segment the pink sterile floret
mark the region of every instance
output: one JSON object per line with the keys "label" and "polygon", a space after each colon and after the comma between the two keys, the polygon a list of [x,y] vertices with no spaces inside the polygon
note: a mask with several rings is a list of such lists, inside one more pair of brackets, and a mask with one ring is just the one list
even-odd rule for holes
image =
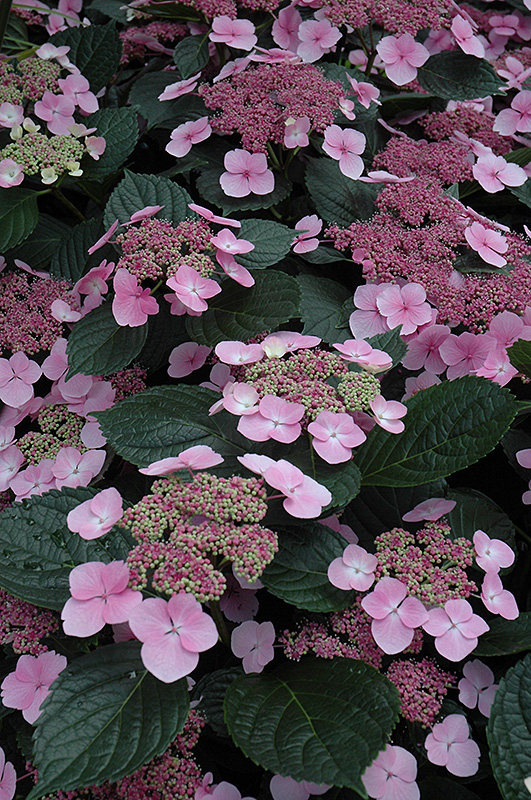
{"label": "pink sterile floret", "polygon": [[165,87],[164,91],[157,97],[161,101],[165,101],[175,99],[187,93],[193,92],[202,73],[197,73],[197,74],[187,79],[175,82]]}
{"label": "pink sterile floret", "polygon": [[277,464],[275,460],[267,456],[252,453],[248,453],[243,456],[237,456],[237,460],[247,469],[259,475],[264,476],[268,468]]}
{"label": "pink sterile floret", "polygon": [[[266,481],[270,486],[278,490],[287,497],[283,502],[284,510],[293,516],[304,519],[317,517],[321,514],[323,507],[327,506],[332,500],[332,496],[328,489],[320,484],[284,459],[280,460],[268,467],[263,474]],[[248,466],[249,461],[243,465]],[[255,460],[260,457],[254,456]]]}
{"label": "pink sterile floret", "polygon": [[130,218],[127,222],[122,223],[121,227],[126,227],[141,221],[145,219],[148,219],[154,216],[160,211],[166,207],[163,205],[157,205],[153,206],[147,206],[134,212],[133,213]]}
{"label": "pink sterile floret", "polygon": [[473,168],[473,174],[475,178],[484,189],[489,193],[495,193],[501,191],[507,186],[522,186],[528,178],[524,170],[516,164],[507,162],[503,157],[491,153],[480,157]]}
{"label": "pink sterile floret", "polygon": [[397,85],[401,86],[413,80],[417,75],[417,69],[423,65],[429,58],[429,51],[421,44],[415,41],[414,37],[407,32],[398,37],[388,36],[381,39],[376,48],[378,54],[384,63],[386,76]]}
{"label": "pink sterile floret", "polygon": [[475,374],[477,370],[481,368],[492,349],[492,341],[489,336],[482,334],[476,335],[469,332],[464,332],[458,336],[451,333],[440,346],[439,351],[442,358],[448,366],[447,377],[451,380],[470,374]]}
{"label": "pink sterile floret", "polygon": [[150,288],[143,289],[138,283],[136,277],[132,275],[123,267],[116,271],[113,282],[115,293],[112,305],[112,309],[115,320],[121,326],[138,327],[145,324],[149,315],[157,314],[159,309],[157,301],[150,293]]}
{"label": "pink sterile floret", "polygon": [[237,238],[229,229],[222,229],[217,235],[211,238],[210,243],[218,250],[234,255],[247,253],[255,249],[255,245],[248,240]]}
{"label": "pink sterile floret", "polygon": [[341,37],[341,33],[339,28],[332,26],[329,20],[324,19],[320,20],[308,20],[300,24],[297,32],[300,42],[297,48],[297,54],[307,63],[316,61],[323,55],[330,51]]}
{"label": "pink sterile floret", "polygon": [[180,378],[186,376],[199,369],[203,366],[212,348],[192,342],[186,342],[172,349],[169,358],[168,376],[175,378]]}
{"label": "pink sterile floret", "polygon": [[273,644],[275,640],[275,630],[273,624],[268,621],[260,623],[250,620],[244,622],[233,630],[231,637],[231,649],[236,657],[243,659],[242,665],[245,673],[257,673],[262,672],[265,665],[274,659]]}
{"label": "pink sterile floret", "polygon": [[328,578],[333,585],[344,590],[354,589],[358,591],[367,591],[374,582],[375,578],[374,572],[378,563],[377,558],[356,544],[349,544],[345,549],[342,557],[334,559],[328,567]]}
{"label": "pink sterile floret", "polygon": [[17,780],[15,768],[11,762],[6,762],[4,750],[0,746],[0,800],[11,800],[15,797]]}
{"label": "pink sterile floret", "polygon": [[402,747],[388,744],[385,749],[379,753],[377,757],[362,775],[362,782],[369,796],[378,800],[420,800],[420,790],[415,780],[417,775],[417,763],[415,757]]}
{"label": "pink sterile floret", "polygon": [[0,188],[8,188],[12,186],[16,186],[23,182],[24,176],[23,167],[12,159],[10,158],[0,160]]}
{"label": "pink sterile floret", "polygon": [[309,252],[315,250],[319,244],[319,240],[316,238],[322,230],[323,221],[316,215],[309,215],[300,219],[295,225],[295,230],[302,231],[294,239],[292,243],[294,252],[299,253]]}
{"label": "pink sterile floret", "polygon": [[431,521],[435,521],[444,515],[449,513],[456,505],[456,501],[450,500],[446,500],[443,498],[430,498],[416,505],[413,509],[402,516],[402,519],[407,522],[417,522],[426,520]]}
{"label": "pink sterile floret", "polygon": [[223,43],[231,47],[248,51],[252,49],[258,40],[255,34],[255,26],[250,20],[242,19],[231,19],[228,15],[214,17],[212,24],[212,30],[209,35],[209,38],[212,42]]}
{"label": "pink sterile floret", "polygon": [[257,390],[251,385],[243,382],[239,383],[236,382],[227,384],[224,388],[223,393],[222,407],[230,413],[240,416],[245,415],[254,414],[257,409],[257,404],[259,401],[259,396]]}
{"label": "pink sterile floret", "polygon": [[248,288],[254,285],[255,280],[249,271],[244,267],[236,262],[234,258],[230,253],[220,249],[216,250],[216,259],[222,268],[226,275],[240,284]]}
{"label": "pink sterile floret", "polygon": [[299,403],[294,403],[272,395],[265,395],[260,401],[257,409],[254,414],[242,415],[237,426],[237,430],[252,441],[265,441],[272,439],[284,443],[290,443],[295,441],[301,433],[300,421],[305,413],[305,407]]}
{"label": "pink sterile floret", "polygon": [[178,158],[183,157],[188,154],[193,145],[205,140],[211,135],[212,129],[207,116],[198,119],[188,121],[180,125],[171,132],[170,137],[171,141],[165,147],[166,152]]}
{"label": "pink sterile floret", "polygon": [[352,448],[361,445],[366,439],[366,435],[349,414],[326,411],[320,412],[316,418],[308,427],[309,433],[313,436],[312,445],[320,457],[330,464],[342,463],[350,459],[352,455]]}
{"label": "pink sterile floret", "polygon": [[304,116],[297,119],[291,117],[285,122],[284,146],[288,149],[293,149],[299,147],[306,147],[309,143],[308,131],[310,131],[311,123],[309,117]]}
{"label": "pink sterile floret", "polygon": [[142,642],[141,657],[146,669],[162,682],[171,683],[180,679],[191,673],[199,662],[199,653],[214,647],[218,640],[218,635],[215,623],[209,615],[204,613],[199,602],[191,594],[176,594],[166,601],[161,598],[147,598],[129,614],[129,624],[134,635]]}
{"label": "pink sterile floret", "polygon": [[123,561],[116,561],[106,564],[99,562],[90,562],[79,565],[72,570],[69,577],[71,597],[62,609],[63,630],[68,636],[89,637],[101,630],[107,623],[112,624],[126,622],[134,608],[142,602],[141,592],[128,588],[129,576],[129,569]]}
{"label": "pink sterile floret", "polygon": [[491,573],[498,573],[500,569],[509,567],[514,563],[515,557],[515,553],[509,545],[501,540],[497,539],[491,539],[483,530],[479,530],[474,533],[473,539],[476,556],[476,563],[486,572]]}
{"label": "pink sterile floret", "polygon": [[436,324],[437,325],[431,325],[421,330],[415,338],[408,342],[408,351],[402,362],[405,367],[410,370],[425,369],[430,372],[436,374],[440,374],[445,370],[447,365],[442,358],[439,351],[440,347],[450,334],[450,330],[449,326]]}
{"label": "pink sterile floret", "polygon": [[269,789],[273,800],[308,800],[312,796],[319,796],[325,794],[331,787],[326,784],[317,784],[306,781],[297,782],[292,777],[284,777],[278,774],[272,777],[269,784]]}
{"label": "pink sterile floret", "polygon": [[527,133],[531,131],[531,90],[524,90],[517,93],[511,102],[511,108],[503,109],[497,116],[492,130],[503,135],[511,135],[517,132]]}
{"label": "pink sterile floret", "polygon": [[30,400],[34,397],[33,384],[37,382],[42,374],[41,367],[35,362],[29,359],[21,350],[12,355],[10,359],[0,358],[0,401],[13,408],[17,408]]}
{"label": "pink sterile floret", "polygon": [[5,491],[9,486],[11,482],[18,472],[25,460],[25,457],[16,445],[11,445],[0,451],[0,491]]}
{"label": "pink sterile floret", "polygon": [[500,268],[507,264],[507,259],[502,255],[508,250],[508,244],[505,236],[498,232],[487,228],[478,222],[473,222],[472,225],[466,228],[464,234],[469,246],[480,255],[485,262]]}
{"label": "pink sterile floret", "polygon": [[54,94],[50,91],[45,91],[41,99],[34,103],[34,112],[38,118],[47,122],[47,126],[50,132],[57,135],[69,136],[69,126],[75,123],[73,115],[75,108],[75,104],[72,98],[61,94]]}
{"label": "pink sterile floret", "polygon": [[242,149],[236,149],[226,153],[224,160],[225,171],[220,177],[220,184],[225,194],[232,197],[244,197],[250,194],[265,195],[273,191],[274,187],[274,175],[267,165],[267,157],[262,153],[256,153],[252,154]]}
{"label": "pink sterile floret", "polygon": [[194,269],[185,265],[181,265],[175,274],[166,282],[170,289],[174,291],[178,298],[185,307],[190,309],[195,312],[204,312],[208,307],[205,298],[210,298],[221,292],[221,288],[217,282],[211,279],[204,278]]}
{"label": "pink sterile floret", "polygon": [[300,42],[298,35],[298,30],[302,21],[302,16],[293,4],[280,10],[277,17],[273,23],[271,32],[274,42],[281,48],[285,50],[295,52]]}
{"label": "pink sterile floret", "polygon": [[490,668],[478,659],[466,663],[463,667],[463,673],[464,677],[460,680],[458,685],[459,693],[459,701],[466,707],[471,709],[477,706],[481,714],[488,718],[498,685],[494,683],[494,674]]}
{"label": "pink sterile floret", "polygon": [[187,206],[193,211],[204,218],[213,223],[223,225],[227,225],[231,227],[240,228],[241,226],[241,222],[237,220],[223,217],[215,215],[213,212],[206,208],[194,203],[191,203]]}
{"label": "pink sterile floret", "polygon": [[426,299],[425,289],[418,283],[409,283],[402,287],[395,285],[388,287],[377,297],[376,304],[381,314],[386,317],[388,326],[392,329],[401,325],[401,335],[413,334],[421,326],[431,321],[431,308]]}
{"label": "pink sterile floret", "polygon": [[59,452],[54,463],[51,468],[56,481],[57,488],[60,489],[64,486],[75,488],[79,486],[87,486],[92,479],[101,471],[105,460],[106,454],[105,450],[90,450],[82,454],[76,448],[70,447],[63,447]]}
{"label": "pink sterile floret", "polygon": [[209,797],[212,800],[254,800],[256,799],[248,796],[243,798],[240,791],[231,783],[223,781],[218,784],[213,784],[213,774],[209,771],[203,778],[201,786],[197,788],[194,796],[194,800],[204,800]]}
{"label": "pink sterile floret", "polygon": [[473,613],[472,607],[468,601],[463,599],[454,599],[446,601],[444,608],[434,608],[429,613],[429,619],[423,626],[424,630],[429,634],[436,637],[435,642],[435,647],[440,654],[451,661],[460,661],[468,655],[476,648],[479,636],[489,630],[488,624],[480,617]]}
{"label": "pink sterile floret", "polygon": [[516,619],[519,615],[518,607],[515,599],[511,592],[503,588],[502,582],[498,574],[494,572],[487,572],[483,581],[481,598],[485,606],[491,613],[502,616],[503,618],[511,620]]}
{"label": "pink sterile floret", "polygon": [[397,401],[388,401],[381,395],[377,395],[369,404],[378,425],[390,433],[397,434],[403,432],[405,427],[404,423],[399,419],[407,414],[407,407],[403,404]]}
{"label": "pink sterile floret", "polygon": [[223,457],[214,451],[210,446],[202,445],[196,445],[184,450],[176,457],[168,457],[152,463],[148,467],[138,470],[142,473],[148,475],[168,475],[182,469],[196,470],[203,469],[218,465],[224,461]]}
{"label": "pink sterile floret", "polygon": [[451,714],[440,723],[434,725],[432,731],[426,738],[425,745],[429,761],[440,766],[444,766],[451,774],[461,777],[468,777],[474,775],[477,771],[479,766],[480,750],[477,744],[469,738],[469,727],[465,716],[461,714]]}
{"label": "pink sterile floret", "polygon": [[367,82],[360,82],[353,78],[346,72],[346,76],[352,88],[349,92],[354,94],[359,102],[366,108],[369,108],[371,101],[378,105],[382,105],[378,98],[380,94],[380,90],[372,84]]}
{"label": "pink sterile floret", "polygon": [[361,601],[362,608],[373,618],[371,626],[371,632],[378,646],[387,654],[394,654],[402,651],[410,645],[413,639],[415,629],[427,622],[428,614],[423,604],[416,598],[407,596],[407,587],[399,580],[386,576],[377,583],[375,589]]}
{"label": "pink sterile floret", "polygon": [[22,710],[24,719],[32,725],[40,715],[40,706],[50,692],[50,686],[60,673],[67,665],[67,660],[65,656],[57,654],[54,650],[45,652],[37,656],[29,655],[23,655],[18,659],[15,671],[7,675],[1,685],[2,693],[2,701],[5,707]]}
{"label": "pink sterile floret", "polygon": [[87,540],[98,538],[111,530],[121,517],[123,512],[123,503],[121,495],[113,486],[100,492],[94,497],[75,507],[67,516],[67,525],[70,531],[78,533],[83,538]]}
{"label": "pink sterile floret", "polygon": [[67,78],[58,80],[58,83],[66,97],[70,98],[82,111],[88,114],[92,114],[98,110],[99,106],[98,100],[92,91],[90,91],[90,85],[88,80],[84,76],[71,74]]}
{"label": "pink sterile floret", "polygon": [[485,49],[480,39],[475,35],[470,22],[461,15],[454,16],[451,26],[451,30],[460,49],[465,53],[480,58],[485,57]]}
{"label": "pink sterile floret", "polygon": [[250,344],[248,345],[238,341],[224,341],[215,346],[215,354],[220,360],[226,364],[237,365],[254,363],[264,358],[264,350],[259,344]]}
{"label": "pink sterile floret", "polygon": [[334,124],[325,128],[324,135],[323,151],[332,158],[338,161],[340,170],[345,176],[355,180],[359,178],[363,171],[363,162],[360,156],[364,152],[366,144],[366,138],[361,132],[351,129],[343,129],[339,126]]}

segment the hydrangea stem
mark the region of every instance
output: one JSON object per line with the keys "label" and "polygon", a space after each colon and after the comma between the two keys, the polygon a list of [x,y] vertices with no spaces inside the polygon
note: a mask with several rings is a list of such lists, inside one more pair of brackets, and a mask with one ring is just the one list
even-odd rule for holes
{"label": "hydrangea stem", "polygon": [[217,628],[221,640],[226,646],[230,648],[230,637],[218,601],[212,601],[209,606],[212,616]]}

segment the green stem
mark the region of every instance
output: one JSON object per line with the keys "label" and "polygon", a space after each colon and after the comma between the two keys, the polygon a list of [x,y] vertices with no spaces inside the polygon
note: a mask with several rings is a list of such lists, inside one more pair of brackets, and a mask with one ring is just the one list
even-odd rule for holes
{"label": "green stem", "polygon": [[11,9],[12,0],[0,0],[0,52],[1,49],[5,33],[7,27],[9,14]]}
{"label": "green stem", "polygon": [[227,647],[230,647],[230,637],[221,611],[219,605],[219,601],[212,601],[209,607],[221,640]]}
{"label": "green stem", "polygon": [[64,204],[80,221],[85,222],[86,218],[72,202],[64,195],[62,191],[61,191],[56,187],[52,189],[52,194]]}
{"label": "green stem", "polygon": [[282,221],[283,219],[282,215],[272,206],[269,210],[277,220]]}
{"label": "green stem", "polygon": [[282,171],[282,166],[273,148],[269,142],[268,142],[266,146],[271,159],[274,166],[280,171]]}
{"label": "green stem", "polygon": [[154,295],[155,293],[160,287],[163,283],[163,281],[161,278],[152,289],[150,293],[150,295]]}
{"label": "green stem", "polygon": [[518,526],[513,523],[514,528],[520,537],[530,544],[531,544],[531,536],[530,536]]}

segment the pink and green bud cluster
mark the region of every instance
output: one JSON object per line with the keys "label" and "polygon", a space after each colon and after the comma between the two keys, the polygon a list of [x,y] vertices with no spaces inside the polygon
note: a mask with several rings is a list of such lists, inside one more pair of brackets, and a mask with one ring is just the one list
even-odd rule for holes
{"label": "pink and green bud cluster", "polygon": [[43,641],[56,632],[60,626],[59,616],[51,611],[38,608],[30,603],[12,596],[0,588],[0,644],[4,646],[10,645],[16,654],[37,655],[49,649]]}
{"label": "pink and green bud cluster", "polygon": [[18,105],[23,105],[29,100],[39,100],[46,90],[55,94],[60,91],[58,82],[61,72],[61,67],[55,62],[34,57],[30,57],[20,61],[16,71],[10,62],[1,62],[0,67],[0,103],[8,102]]}
{"label": "pink and green bud cluster", "polygon": [[127,397],[143,391],[146,387],[147,374],[147,370],[139,366],[133,366],[119,371],[110,376],[106,376],[106,380],[110,381],[112,387],[115,391],[115,403]]}
{"label": "pink and green bud cluster", "polygon": [[49,137],[45,133],[36,132],[34,133],[26,133],[19,139],[7,145],[0,152],[0,160],[11,159],[21,166],[26,175],[40,174],[43,169],[53,170],[57,176],[65,172],[71,172],[74,164],[79,164],[86,150],[82,142],[73,136],[53,135]]}
{"label": "pink and green bud cluster", "polygon": [[395,685],[399,692],[401,700],[401,715],[410,722],[417,722],[426,727],[430,727],[435,723],[448,690],[457,680],[454,674],[442,670],[437,664],[427,657],[419,661],[409,660],[398,660],[393,662],[384,674]]}
{"label": "pink and green bud cluster", "polygon": [[370,404],[381,392],[381,386],[379,381],[375,376],[365,372],[348,372],[342,378],[337,388],[337,392],[341,397],[345,405],[346,410],[351,412],[358,411],[368,411],[370,408]]}

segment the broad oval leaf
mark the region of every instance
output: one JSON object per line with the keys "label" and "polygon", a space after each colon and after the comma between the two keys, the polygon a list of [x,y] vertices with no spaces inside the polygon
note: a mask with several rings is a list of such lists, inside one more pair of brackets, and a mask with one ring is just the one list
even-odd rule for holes
{"label": "broad oval leaf", "polygon": [[89,81],[91,91],[97,93],[108,83],[118,69],[122,52],[122,46],[114,20],[104,25],[96,25],[73,27],[68,27],[52,36],[50,42],[56,46],[66,45],[70,46],[69,58],[78,68],[82,74]]}
{"label": "broad oval leaf", "polygon": [[343,591],[330,584],[327,572],[329,564],[336,558],[341,557],[348,543],[340,534],[321,524],[305,522],[304,526],[287,528],[279,531],[279,550],[262,575],[261,580],[270,592],[286,602],[299,608],[314,612],[329,612],[341,610],[352,604],[354,599],[354,592]]}
{"label": "broad oval leaf", "polygon": [[102,647],[70,663],[53,684],[52,692],[46,699],[34,733],[34,761],[39,771],[39,782],[28,797],[34,799],[58,790],[67,791],[107,781],[114,781],[133,772],[157,755],[163,753],[183,727],[190,709],[186,679],[164,685],[144,669],[140,656],[140,643],[135,641]]}
{"label": "broad oval leaf", "polygon": [[107,228],[111,226],[117,218],[120,223],[127,222],[135,211],[150,205],[162,205],[165,207],[155,216],[176,223],[194,215],[188,207],[191,199],[187,192],[177,184],[162,176],[147,174],[137,174],[126,170],[124,178],[113,191],[105,208],[104,221]]}
{"label": "broad oval leaf", "polygon": [[271,673],[255,675],[249,674],[236,679],[227,690],[225,702],[225,718],[229,732],[237,746],[254,762],[271,771],[294,779],[354,788],[363,796],[367,796],[361,781],[361,775],[385,744],[398,719],[399,699],[397,690],[384,676],[363,662],[340,658],[329,661],[305,657],[300,663],[289,663]]}
{"label": "broad oval leaf", "polygon": [[398,435],[389,433],[381,428],[373,429],[368,435],[367,440],[358,450],[356,462],[362,474],[362,484],[388,486],[412,486],[445,477],[474,463],[493,449],[509,427],[517,412],[517,402],[509,391],[488,380],[471,375],[431,387],[418,393],[407,402],[408,412],[404,419],[405,431]]}
{"label": "broad oval leaf", "polygon": [[74,325],[68,339],[67,354],[69,365],[68,379],[79,373],[87,375],[108,375],[128,365],[141,351],[146,341],[148,328],[147,324],[137,327],[119,326],[114,319],[111,302],[107,302],[93,310]]}
{"label": "broad oval leaf", "polygon": [[494,699],[487,729],[487,737],[490,749],[489,755],[494,775],[504,800],[528,800],[529,792],[523,781],[531,774],[531,706],[527,700],[531,694],[531,653],[506,673],[499,686]]}
{"label": "broad oval leaf", "polygon": [[173,59],[179,70],[182,79],[186,79],[199,72],[205,67],[209,59],[209,44],[207,34],[197,34],[199,35],[188,36],[180,41],[175,47],[173,55]]}
{"label": "broad oval leaf", "polygon": [[107,534],[103,540],[85,541],[80,536],[69,531],[66,522],[67,514],[78,505],[96,494],[95,490],[83,488],[64,488],[60,491],[53,489],[42,496],[34,496],[3,511],[0,515],[0,586],[12,595],[41,607],[60,610],[69,598],[69,576],[72,566],[90,561],[108,561],[125,558],[130,548],[124,534],[120,530]]}
{"label": "broad oval leaf", "polygon": [[490,630],[480,637],[478,645],[474,651],[474,656],[483,657],[510,655],[531,650],[531,612],[521,612],[516,620],[508,620],[498,617],[489,621]]}
{"label": "broad oval leaf", "polygon": [[509,517],[491,498],[476,490],[469,488],[450,490],[445,499],[457,501],[453,510],[446,515],[452,530],[452,538],[463,537],[472,540],[475,532],[482,529],[489,537],[500,539],[508,544],[515,551],[515,529]]}
{"label": "broad oval leaf", "polygon": [[499,94],[500,80],[492,66],[485,60],[464,53],[459,50],[442,52],[431,56],[423,66],[418,69],[417,80],[424,89],[437,97],[448,100],[463,101],[495,94]]}
{"label": "broad oval leaf", "polygon": [[[333,343],[338,341],[339,332],[338,327],[342,307],[344,302],[351,297],[351,292],[340,284],[327,278],[304,274],[297,277],[302,293],[300,308],[302,320],[304,324],[303,333],[309,335],[316,335],[328,343]],[[338,252],[337,257],[341,257]]]}
{"label": "broad oval leaf", "polygon": [[254,249],[248,253],[238,255],[236,260],[247,268],[262,268],[277,264],[289,252],[294,236],[294,232],[286,226],[270,220],[252,219],[242,220],[240,232],[239,230],[238,237],[251,241],[255,245]]}
{"label": "broad oval leaf", "polygon": [[508,348],[507,353],[511,362],[511,364],[527,377],[531,377],[531,341],[522,340],[518,340]]}
{"label": "broad oval leaf", "polygon": [[356,220],[369,218],[373,213],[377,190],[373,185],[351,180],[342,174],[337,163],[329,158],[312,158],[308,160],[305,178],[306,186],[319,215],[327,222],[337,224],[342,227],[348,227]]}
{"label": "broad oval leaf", "polygon": [[11,252],[10,256],[21,260],[29,264],[35,269],[41,269],[49,266],[52,259],[60,246],[71,233],[71,227],[64,222],[47,214],[41,213],[35,228],[28,238]]}
{"label": "broad oval leaf", "polygon": [[115,252],[111,245],[105,245],[90,256],[87,251],[99,239],[103,232],[103,225],[101,217],[96,217],[86,222],[82,222],[70,229],[70,234],[64,238],[53,256],[50,267],[51,274],[68,279],[74,283],[93,267],[99,265],[104,258],[114,256]]}
{"label": "broad oval leaf", "polygon": [[23,242],[32,233],[38,222],[37,192],[29,189],[15,187],[0,192],[0,251],[5,251]]}
{"label": "broad oval leaf", "polygon": [[90,116],[87,121],[87,126],[97,128],[97,135],[105,137],[106,145],[105,151],[97,161],[89,157],[83,161],[83,177],[88,178],[99,179],[113,174],[119,170],[125,160],[133,150],[138,140],[139,132],[136,112],[130,108],[103,108]]}
{"label": "broad oval leaf", "polygon": [[204,715],[215,733],[221,736],[228,737],[228,732],[225,724],[223,707],[225,695],[228,688],[236,678],[243,674],[241,666],[217,670],[204,675],[193,687],[192,699],[198,701],[197,709]]}
{"label": "broad oval leaf", "polygon": [[244,287],[233,281],[224,281],[222,292],[209,300],[209,309],[200,316],[187,318],[186,326],[191,338],[199,344],[214,346],[224,340],[245,340],[267,329],[273,329],[299,315],[300,290],[295,278],[279,271],[270,270],[254,273],[255,285],[249,288]]}

